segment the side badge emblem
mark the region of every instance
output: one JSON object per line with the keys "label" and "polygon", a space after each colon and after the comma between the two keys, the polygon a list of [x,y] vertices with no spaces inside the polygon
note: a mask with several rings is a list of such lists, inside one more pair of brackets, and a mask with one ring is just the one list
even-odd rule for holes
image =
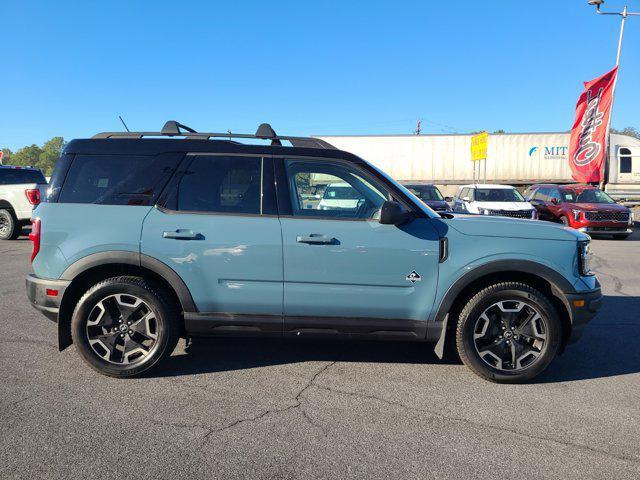
{"label": "side badge emblem", "polygon": [[408,276],[407,274],[406,280],[407,280],[413,283],[420,281],[421,281],[422,277],[414,270]]}

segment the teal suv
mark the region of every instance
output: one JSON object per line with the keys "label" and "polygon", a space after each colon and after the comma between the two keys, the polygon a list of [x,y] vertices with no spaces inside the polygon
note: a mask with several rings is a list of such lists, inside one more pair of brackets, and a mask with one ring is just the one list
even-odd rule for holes
{"label": "teal suv", "polygon": [[[576,340],[603,300],[598,282],[589,269],[589,236],[569,228],[539,221],[434,212],[408,190],[364,160],[317,139],[278,136],[268,124],[261,125],[255,135],[201,133],[170,120],[160,132],[112,132],[70,142],[60,158],[43,201],[32,213],[33,271],[26,279],[27,294],[34,307],[56,322],[60,351],[73,343],[84,361],[101,373],[116,377],[131,377],[148,371],[171,353],[179,338],[215,335],[400,340],[432,343],[438,356],[456,355],[479,376],[497,382],[523,382],[541,373],[568,344]],[[328,185],[348,185],[349,201],[324,199]]]}

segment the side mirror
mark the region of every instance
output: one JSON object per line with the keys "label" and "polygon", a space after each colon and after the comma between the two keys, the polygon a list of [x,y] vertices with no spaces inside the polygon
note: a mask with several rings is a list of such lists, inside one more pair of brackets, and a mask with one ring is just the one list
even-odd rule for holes
{"label": "side mirror", "polygon": [[411,212],[407,211],[401,204],[393,201],[385,201],[381,206],[379,224],[398,225],[405,223],[411,218]]}
{"label": "side mirror", "polygon": [[558,204],[558,199],[556,198],[551,198],[551,203],[555,205]]}
{"label": "side mirror", "polygon": [[453,200],[453,198],[449,196],[447,197],[446,197],[443,199],[447,202],[452,202]]}

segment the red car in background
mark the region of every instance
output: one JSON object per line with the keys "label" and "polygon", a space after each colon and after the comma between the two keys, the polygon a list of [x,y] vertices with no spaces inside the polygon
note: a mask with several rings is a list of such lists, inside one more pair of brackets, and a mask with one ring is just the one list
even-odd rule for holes
{"label": "red car in background", "polygon": [[595,187],[588,185],[571,185],[537,184],[528,188],[525,192],[525,197],[536,209],[541,220],[560,222],[566,225],[592,235],[611,235],[616,239],[625,239],[632,233],[633,215],[630,209],[617,203],[605,192]]}

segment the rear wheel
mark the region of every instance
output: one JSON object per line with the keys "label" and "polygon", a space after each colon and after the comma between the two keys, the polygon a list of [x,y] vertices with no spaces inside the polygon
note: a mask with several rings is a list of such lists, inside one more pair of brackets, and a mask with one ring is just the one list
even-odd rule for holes
{"label": "rear wheel", "polygon": [[561,340],[561,323],[555,308],[543,294],[529,286],[518,282],[506,282],[487,287],[473,296],[460,314],[456,334],[456,345],[461,359],[474,373],[487,380],[505,383],[518,383],[528,381],[543,372],[557,354]]}
{"label": "rear wheel", "polygon": [[84,361],[100,373],[114,377],[131,377],[141,375],[157,365],[163,359],[171,354],[179,337],[179,321],[176,307],[142,277],[113,277],[100,282],[89,289],[80,300],[75,309],[71,326],[73,341]]}
{"label": "rear wheel", "polygon": [[0,209],[0,240],[11,240],[16,239],[19,235],[22,229],[20,225],[14,215],[12,211],[7,209]]}

